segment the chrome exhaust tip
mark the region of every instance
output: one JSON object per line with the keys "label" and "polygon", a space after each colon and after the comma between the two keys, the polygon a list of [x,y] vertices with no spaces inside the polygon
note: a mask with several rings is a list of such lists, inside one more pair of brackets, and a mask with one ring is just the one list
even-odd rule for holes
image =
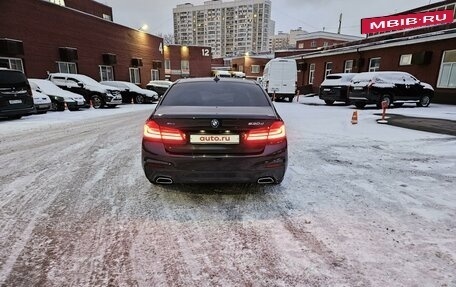
{"label": "chrome exhaust tip", "polygon": [[154,181],[158,184],[162,184],[166,185],[173,184],[173,180],[171,178],[165,177],[159,177]]}
{"label": "chrome exhaust tip", "polygon": [[275,182],[274,178],[270,177],[262,177],[258,179],[257,182],[259,184],[270,184]]}

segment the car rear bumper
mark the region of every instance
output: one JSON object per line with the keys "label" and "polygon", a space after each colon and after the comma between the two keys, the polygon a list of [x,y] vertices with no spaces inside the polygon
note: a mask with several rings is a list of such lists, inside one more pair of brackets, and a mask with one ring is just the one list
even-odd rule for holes
{"label": "car rear bumper", "polygon": [[20,116],[30,115],[36,111],[33,105],[32,107],[16,109],[4,109],[0,110],[0,117]]}
{"label": "car rear bumper", "polygon": [[161,178],[171,179],[172,183],[257,183],[260,178],[272,178],[274,182],[281,182],[284,176],[287,166],[287,148],[285,143],[275,145],[267,146],[262,154],[245,156],[239,155],[213,155],[209,156],[203,155],[175,155],[165,154],[162,143],[143,142],[142,155],[142,161],[144,172],[149,181],[154,182]]}
{"label": "car rear bumper", "polygon": [[349,101],[346,89],[334,89],[330,91],[320,91],[319,97],[321,100],[325,100],[340,101],[345,102]]}
{"label": "car rear bumper", "polygon": [[342,101],[344,102],[348,101],[348,100],[347,96],[343,96],[339,94],[320,94],[319,97],[322,100]]}
{"label": "car rear bumper", "polygon": [[51,103],[48,103],[44,104],[35,104],[35,107],[37,111],[41,111],[48,110],[51,108]]}

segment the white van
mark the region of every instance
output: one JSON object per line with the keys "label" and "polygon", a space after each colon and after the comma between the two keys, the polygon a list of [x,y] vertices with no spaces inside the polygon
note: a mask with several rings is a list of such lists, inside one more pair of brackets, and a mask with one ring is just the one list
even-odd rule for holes
{"label": "white van", "polygon": [[295,60],[291,59],[276,58],[271,60],[266,64],[263,75],[262,79],[262,83],[263,87],[270,96],[273,97],[275,92],[275,99],[288,99],[289,102],[291,102],[296,94],[297,88],[297,66]]}

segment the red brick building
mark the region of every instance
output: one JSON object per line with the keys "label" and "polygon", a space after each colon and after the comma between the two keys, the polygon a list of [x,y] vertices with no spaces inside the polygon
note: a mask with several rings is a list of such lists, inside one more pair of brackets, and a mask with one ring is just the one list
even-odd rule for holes
{"label": "red brick building", "polygon": [[212,55],[210,47],[194,46],[166,45],[164,48],[164,58],[165,78],[174,81],[180,78],[193,77],[207,77],[211,76],[211,62],[212,64],[211,55]]}
{"label": "red brick building", "polygon": [[247,56],[231,58],[231,70],[234,71],[244,72],[247,79],[252,79],[256,80],[258,77],[262,77],[263,75],[264,68],[266,64],[270,59],[270,57]]}
{"label": "red brick building", "polygon": [[[57,3],[65,3],[64,6],[41,0],[16,0],[14,1],[0,1],[0,10],[3,14],[0,18],[0,67],[5,67],[23,70],[28,77],[39,78],[45,78],[48,72],[68,72],[85,74],[97,80],[120,80],[132,82],[144,87],[151,79],[165,79],[164,48],[162,38],[112,22],[112,8],[92,0],[77,0],[51,1]],[[206,69],[210,74],[210,60],[204,61],[201,52],[204,47],[199,48],[199,58],[194,46],[195,52],[190,53],[188,58],[191,74],[181,76],[194,76],[204,74],[200,71]],[[175,61],[170,58],[170,64],[183,60],[180,58]]]}
{"label": "red brick building", "polygon": [[[317,92],[319,86],[328,73],[383,71],[404,71],[412,74],[422,81],[431,84],[435,90],[435,97],[434,102],[456,104],[456,21],[450,24],[431,26],[421,28],[371,35],[367,39],[340,44],[317,51],[298,52],[289,58],[297,59],[298,69],[298,85],[303,93]],[[456,0],[438,2],[411,10],[402,13],[442,10],[452,9],[456,16]]]}
{"label": "red brick building", "polygon": [[299,38],[296,42],[296,49],[313,49],[332,46],[334,45],[362,39],[362,38],[354,36],[346,35],[322,31],[314,32],[305,34]]}

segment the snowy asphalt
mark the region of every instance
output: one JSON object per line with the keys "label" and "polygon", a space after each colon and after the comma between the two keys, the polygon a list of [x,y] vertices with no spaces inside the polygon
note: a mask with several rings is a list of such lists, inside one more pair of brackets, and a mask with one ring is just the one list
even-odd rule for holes
{"label": "snowy asphalt", "polygon": [[[456,179],[456,138],[376,124],[374,111],[361,111],[359,125],[351,125],[349,121],[352,110],[346,107],[327,107],[319,104],[275,103],[286,123],[289,140],[289,166],[284,182],[279,186],[225,185],[204,185],[159,187],[151,185],[144,176],[140,160],[140,146],[142,126],[152,106],[117,114],[107,110],[106,116],[84,117],[96,111],[82,111],[75,122],[38,122],[25,118],[16,122],[0,121],[0,286],[456,286],[456,194],[454,190]],[[36,118],[56,117],[54,113]]]}

